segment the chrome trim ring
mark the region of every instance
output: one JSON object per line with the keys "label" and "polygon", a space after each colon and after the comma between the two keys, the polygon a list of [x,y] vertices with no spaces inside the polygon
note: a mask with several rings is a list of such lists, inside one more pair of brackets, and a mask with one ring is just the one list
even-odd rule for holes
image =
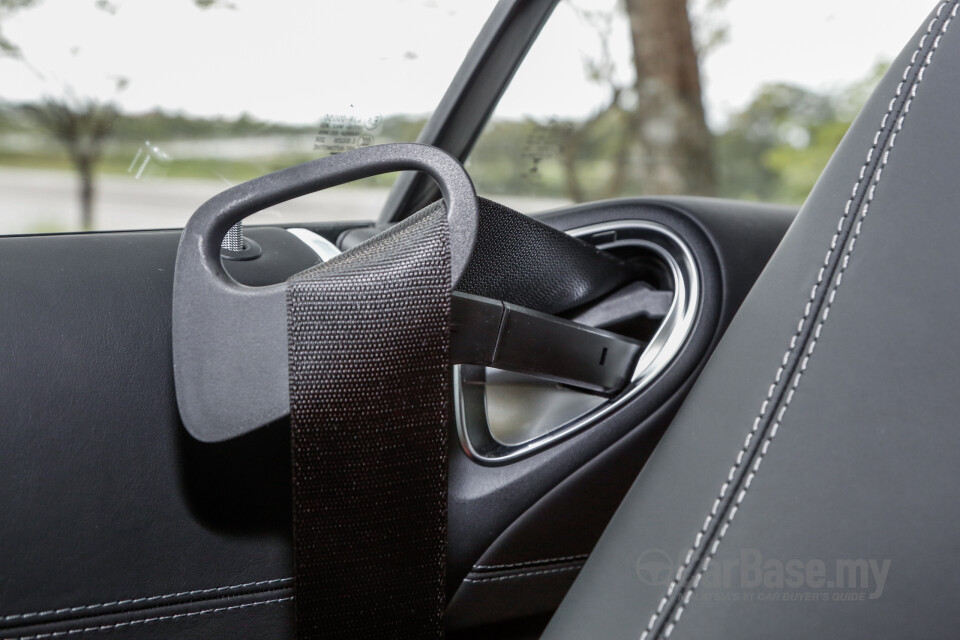
{"label": "chrome trim ring", "polygon": [[[484,384],[478,381],[476,368],[454,366],[454,401],[457,429],[461,444],[467,455],[478,463],[492,465],[503,464],[531,454],[594,424],[636,396],[656,379],[676,357],[690,336],[698,314],[701,300],[701,280],[697,263],[687,243],[671,229],[656,222],[641,220],[618,220],[573,229],[566,232],[604,249],[628,246],[642,247],[657,256],[668,268],[674,284],[674,297],[666,316],[637,363],[631,382],[623,392],[582,415],[562,423],[526,441],[509,446],[502,444],[504,438],[496,438],[489,423],[489,415],[496,413],[488,404],[489,400]],[[606,242],[612,231],[615,239]]]}

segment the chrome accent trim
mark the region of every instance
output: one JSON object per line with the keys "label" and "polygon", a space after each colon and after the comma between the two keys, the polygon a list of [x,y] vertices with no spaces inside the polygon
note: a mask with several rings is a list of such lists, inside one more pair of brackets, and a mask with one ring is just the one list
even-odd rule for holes
{"label": "chrome accent trim", "polygon": [[[495,438],[488,421],[489,400],[485,389],[474,380],[468,384],[464,377],[464,369],[459,365],[454,367],[454,402],[457,430],[464,452],[477,463],[492,465],[503,464],[531,454],[592,425],[633,398],[654,381],[670,364],[686,342],[696,321],[701,299],[701,284],[699,268],[689,247],[674,231],[659,223],[642,220],[619,220],[572,229],[566,233],[590,241],[591,236],[599,237],[596,246],[602,249],[629,246],[642,247],[652,252],[667,265],[674,283],[674,297],[667,314],[638,361],[630,385],[618,396],[585,413],[527,441],[504,446],[504,438]],[[479,451],[475,443],[478,438],[477,429],[483,429],[482,438],[495,445],[494,451]],[[601,244],[601,239],[616,231],[615,240]]]}
{"label": "chrome accent trim", "polygon": [[299,239],[317,254],[320,259],[325,262],[342,253],[338,247],[325,238],[314,232],[304,228],[288,228],[287,231]]}

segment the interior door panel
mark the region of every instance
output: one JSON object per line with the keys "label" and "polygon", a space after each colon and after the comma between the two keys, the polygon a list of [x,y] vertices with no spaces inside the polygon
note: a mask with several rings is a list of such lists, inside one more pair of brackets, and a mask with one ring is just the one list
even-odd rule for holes
{"label": "interior door panel", "polygon": [[[232,70],[268,81],[246,102],[150,81],[147,70],[182,79],[177,60],[201,80],[230,75],[215,59],[254,26],[269,50],[283,32],[285,59],[329,59],[337,38],[303,38],[312,23],[350,12],[296,5],[265,14],[221,0],[196,0],[174,17],[182,43],[137,49],[157,58],[114,55],[141,20],[162,27],[161,9],[88,2],[96,20],[69,13],[87,43],[68,50],[79,77],[59,77],[37,44],[67,45],[30,21],[34,4],[62,24],[56,2],[0,1],[0,66],[33,74],[0,101],[0,161],[8,188],[0,221],[35,233],[0,238],[0,640],[218,638],[425,637],[456,639],[784,637],[920,635],[951,638],[955,515],[950,508],[959,442],[950,376],[957,350],[951,275],[960,269],[952,115],[960,89],[960,43],[949,34],[960,0],[940,0],[902,52],[873,47],[891,23],[849,6],[853,30],[832,14],[817,27],[832,35],[814,80],[783,46],[770,70],[749,68],[766,43],[736,54],[749,30],[734,11],[684,2],[496,0],[465,8],[363,6],[369,54],[341,63],[323,88],[286,82],[271,52],[244,48]],[[49,230],[182,225],[185,204],[221,189],[182,228],[74,233]],[[84,83],[118,61],[132,72],[107,75],[115,96],[86,99]],[[867,53],[892,64],[854,82],[836,73]],[[700,36],[721,35],[737,25],[736,43],[706,65]],[[222,21],[218,49],[186,16],[193,10]],[[621,195],[702,193],[807,203],[801,208],[706,197]],[[73,213],[66,166],[77,170],[80,225],[61,226]],[[724,60],[740,60],[735,83],[712,70]],[[351,183],[323,204],[313,192]],[[301,221],[243,227],[242,221]]]}
{"label": "interior door panel", "polygon": [[[0,237],[0,318],[7,354],[0,362],[0,509],[0,540],[5,550],[0,579],[0,638],[34,638],[110,629],[122,637],[290,637],[292,632],[292,576],[288,424],[284,420],[226,443],[201,443],[188,436],[180,421],[173,389],[170,328],[172,281],[179,231]],[[691,199],[633,199],[595,203],[553,212],[538,218],[562,231],[613,220],[650,220],[671,228],[691,246],[704,288],[693,331],[674,360],[648,387],[600,420],[525,457],[495,466],[468,457],[451,426],[449,513],[448,628],[464,632],[513,619],[518,633],[555,607],[694,380],[703,363],[792,220],[793,210],[735,202]],[[240,282],[254,286],[278,282],[320,261],[316,253],[284,228],[249,228],[249,236],[264,249],[261,258],[225,262],[225,268]],[[335,243],[348,226],[321,224],[310,229]]]}

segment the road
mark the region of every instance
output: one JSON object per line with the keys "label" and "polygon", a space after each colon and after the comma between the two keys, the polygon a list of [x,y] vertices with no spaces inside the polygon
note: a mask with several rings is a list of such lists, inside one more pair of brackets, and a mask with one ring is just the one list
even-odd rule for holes
{"label": "road", "polygon": [[[139,229],[181,227],[198,206],[229,185],[223,181],[196,179],[147,178],[136,180],[132,177],[108,175],[98,178],[94,226],[97,230]],[[78,230],[80,216],[77,192],[77,180],[73,173],[62,171],[28,170],[0,167],[0,234],[11,234]],[[368,220],[376,218],[388,190],[359,187],[340,187],[295,200],[251,216],[249,223]]]}
{"label": "road", "polygon": [[[94,226],[98,230],[140,229],[181,227],[201,203],[230,185],[217,180],[145,177],[139,180],[129,176],[108,175],[98,178]],[[0,235],[78,230],[80,219],[76,176],[71,172],[0,167]],[[332,189],[291,201],[251,216],[247,221],[252,224],[372,220],[376,218],[387,195],[388,189],[351,185]],[[563,205],[564,201],[536,198],[497,199],[524,212],[539,211]]]}

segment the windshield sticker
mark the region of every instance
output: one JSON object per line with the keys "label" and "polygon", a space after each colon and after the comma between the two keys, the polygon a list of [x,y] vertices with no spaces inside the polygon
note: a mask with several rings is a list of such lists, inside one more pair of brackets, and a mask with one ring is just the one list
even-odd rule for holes
{"label": "windshield sticker", "polygon": [[525,140],[521,156],[527,167],[524,172],[524,176],[527,180],[536,181],[541,180],[540,166],[542,161],[560,157],[563,153],[567,143],[573,131],[573,125],[568,122],[562,122],[552,117],[546,125],[540,125],[533,129]]}
{"label": "windshield sticker", "polygon": [[375,144],[377,135],[380,131],[382,124],[382,116],[378,114],[367,116],[363,116],[351,114],[328,114],[322,117],[313,145],[314,150],[334,154]]}

